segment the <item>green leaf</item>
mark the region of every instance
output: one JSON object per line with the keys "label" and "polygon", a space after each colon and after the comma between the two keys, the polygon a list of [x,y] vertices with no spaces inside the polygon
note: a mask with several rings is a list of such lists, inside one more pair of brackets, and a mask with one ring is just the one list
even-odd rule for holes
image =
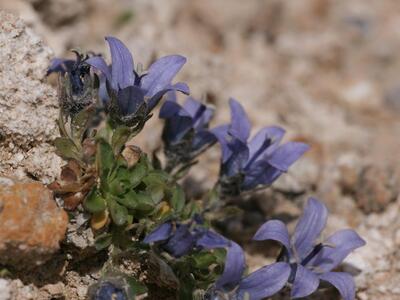
{"label": "green leaf", "polygon": [[129,276],[125,277],[125,278],[130,288],[135,295],[138,295],[146,293],[148,290],[146,286],[134,278],[132,277],[127,277]]}
{"label": "green leaf", "polygon": [[109,193],[110,193],[116,196],[123,194],[124,192],[123,186],[122,186],[120,181],[117,179],[109,183],[109,190],[108,188]]}
{"label": "green leaf", "polygon": [[117,226],[121,226],[125,224],[128,220],[128,212],[127,208],[117,203],[114,199],[108,198],[107,197],[107,202],[111,217],[113,221]]}
{"label": "green leaf", "polygon": [[125,126],[118,126],[114,131],[112,136],[112,140],[111,144],[115,155],[119,155],[121,152],[125,144],[128,140],[130,136],[131,132],[130,128]]}
{"label": "green leaf", "polygon": [[157,277],[160,282],[160,285],[163,285],[168,286],[172,288],[178,288],[179,286],[179,281],[171,267],[163,260],[156,255],[155,253],[151,252],[150,251],[149,262],[149,269],[153,271],[154,274],[150,274]]}
{"label": "green leaf", "polygon": [[104,126],[98,129],[97,133],[96,134],[96,139],[101,140],[107,141],[107,142],[111,143],[112,133],[112,128],[109,122],[106,122]]}
{"label": "green leaf", "polygon": [[155,209],[156,205],[155,205],[151,196],[144,192],[139,192],[137,193],[133,191],[130,192],[121,197],[117,197],[116,200],[118,203],[129,209],[135,210],[138,214],[140,212],[146,214],[147,214],[151,212]]}
{"label": "green leaf", "polygon": [[98,250],[99,251],[104,249],[111,245],[112,241],[112,234],[108,233],[104,233],[100,235],[95,239],[95,243],[94,243],[96,250]]}
{"label": "green leaf", "polygon": [[195,288],[196,283],[195,280],[190,272],[188,272],[185,277],[180,277],[180,282],[179,295],[178,299],[180,300],[193,299],[193,295]]}
{"label": "green leaf", "polygon": [[223,265],[225,263],[226,257],[226,249],[224,248],[216,248],[218,249],[214,249],[213,253],[215,258],[216,258],[216,262],[220,265]]}
{"label": "green leaf", "polygon": [[155,184],[162,185],[166,185],[169,179],[169,178],[168,174],[160,170],[153,170],[147,174],[148,175],[143,178],[143,182],[147,185],[151,185]]}
{"label": "green leaf", "polygon": [[162,201],[164,197],[164,190],[165,186],[160,184],[151,184],[153,185],[148,185],[146,190],[150,196],[152,200],[152,203],[156,204]]}
{"label": "green leaf", "polygon": [[116,197],[116,201],[129,209],[136,209],[137,205],[136,198],[136,194],[134,191],[130,191],[130,192],[122,196],[118,197]]}
{"label": "green leaf", "polygon": [[74,130],[74,137],[78,137],[80,142],[81,141],[83,133],[84,133],[87,127],[88,122],[90,119],[93,112],[93,107],[87,107],[79,112],[72,120],[72,127]]}
{"label": "green leaf", "polygon": [[140,184],[145,176],[147,175],[148,170],[146,161],[144,159],[140,159],[140,160],[134,167],[130,172],[130,182],[133,188]]}
{"label": "green leaf", "polygon": [[100,176],[103,182],[101,183],[105,182],[111,171],[114,164],[114,157],[111,146],[106,142],[104,140],[100,140],[98,141],[97,150],[97,154],[96,158],[97,160],[97,164]]}
{"label": "green leaf", "polygon": [[210,252],[200,252],[193,255],[194,263],[195,268],[202,269],[208,269],[209,266],[217,261],[216,257]]}
{"label": "green leaf", "polygon": [[182,211],[185,205],[185,195],[182,188],[180,186],[176,186],[176,187],[173,192],[173,194],[171,200],[171,204],[174,210],[179,213],[180,212]]}
{"label": "green leaf", "polygon": [[59,137],[54,140],[54,144],[56,148],[57,152],[62,158],[67,159],[71,159],[71,158],[75,159],[80,160],[79,157],[78,150],[73,142],[68,138],[65,138]]}
{"label": "green leaf", "polygon": [[147,212],[154,210],[155,206],[155,202],[154,204],[153,199],[149,194],[142,192],[138,192],[136,195],[136,209],[140,211]]}
{"label": "green leaf", "polygon": [[109,192],[114,195],[121,195],[126,193],[127,191],[132,189],[133,187],[130,180],[131,180],[131,172],[124,166],[120,166],[115,168],[114,168],[113,172],[108,176],[107,180],[109,183]]}
{"label": "green leaf", "polygon": [[86,197],[83,203],[84,208],[91,213],[97,213],[102,211],[106,209],[106,202],[104,198],[100,195],[99,191],[95,188],[93,188]]}
{"label": "green leaf", "polygon": [[182,218],[185,219],[190,219],[196,214],[200,213],[201,211],[201,209],[196,202],[189,202],[184,208],[182,214]]}

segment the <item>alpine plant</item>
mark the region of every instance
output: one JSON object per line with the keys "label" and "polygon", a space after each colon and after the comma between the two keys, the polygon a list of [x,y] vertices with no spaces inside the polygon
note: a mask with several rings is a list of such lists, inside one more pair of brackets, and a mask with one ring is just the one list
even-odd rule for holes
{"label": "alpine plant", "polygon": [[[324,204],[316,199],[309,198],[292,236],[282,221],[270,220],[261,226],[253,237],[254,241],[275,240],[283,246],[275,262],[251,273],[247,272],[244,251],[238,243],[223,236],[214,229],[213,209],[220,208],[222,213],[227,202],[221,200],[219,206],[212,206],[209,195],[214,195],[216,200],[239,196],[244,192],[250,192],[269,186],[289,169],[309,148],[307,144],[290,141],[282,144],[285,130],[277,126],[264,127],[251,137],[250,120],[241,104],[232,98],[229,102],[231,117],[229,124],[210,126],[215,109],[190,95],[180,102],[180,96],[189,94],[189,87],[183,82],[172,83],[187,60],[181,55],[169,55],[156,60],[144,73],[134,62],[131,51],[116,37],[106,37],[111,56],[109,64],[100,54],[75,52],[75,59],[53,59],[47,74],[58,73],[60,112],[58,123],[61,136],[55,140],[56,151],[66,162],[58,179],[49,186],[70,214],[71,220],[80,224],[80,231],[92,230],[95,238],[92,249],[99,251],[108,249],[108,260],[103,264],[101,279],[89,288],[88,299],[133,299],[137,296],[157,299],[260,300],[284,290],[290,290],[290,298],[307,297],[325,284],[333,285],[345,300],[354,300],[355,286],[351,275],[336,269],[353,250],[365,245],[365,241],[350,229],[338,231],[321,242],[319,238],[326,224],[328,212]],[[189,199],[179,181],[196,162],[198,157],[217,143],[221,150],[220,171],[214,188],[201,199]],[[164,125],[162,132],[163,156],[160,160],[155,151],[152,156],[141,151],[135,139],[164,97],[158,114]],[[138,269],[131,273],[115,264],[118,256],[131,259]]]}
{"label": "alpine plant", "polygon": [[165,121],[162,137],[164,144],[164,148],[165,154],[168,160],[166,170],[172,170],[179,166],[184,166],[192,162],[198,156],[216,142],[216,137],[209,129],[209,124],[214,114],[214,109],[189,96],[181,106],[177,101],[175,93],[169,93],[169,96],[160,109],[159,117]]}
{"label": "alpine plant", "polygon": [[[155,61],[148,69],[146,73],[140,74],[135,69],[132,55],[129,50],[119,39],[112,37],[106,37],[111,53],[111,63],[109,66],[101,56],[94,56],[84,61],[98,71],[103,78],[101,88],[103,92],[102,97],[110,111],[119,122],[130,126],[135,125],[148,119],[150,113],[162,98],[164,94],[170,91],[179,91],[188,94],[189,90],[188,86],[183,83],[172,84],[171,82],[175,76],[186,62],[185,58],[179,55],[172,55],[163,57]],[[106,100],[109,96],[110,100]],[[104,84],[106,88],[104,91]]]}
{"label": "alpine plant", "polygon": [[220,178],[219,183],[222,194],[233,195],[239,195],[243,191],[248,191],[260,186],[262,187],[269,186],[285,172],[287,172],[290,166],[300,158],[309,148],[307,144],[296,142],[288,142],[284,144],[280,144],[285,132],[282,128],[276,126],[264,127],[249,140],[251,127],[250,121],[244,109],[237,100],[230,99],[231,121],[229,124],[218,126],[212,130],[220,145],[222,153],[221,157]]}

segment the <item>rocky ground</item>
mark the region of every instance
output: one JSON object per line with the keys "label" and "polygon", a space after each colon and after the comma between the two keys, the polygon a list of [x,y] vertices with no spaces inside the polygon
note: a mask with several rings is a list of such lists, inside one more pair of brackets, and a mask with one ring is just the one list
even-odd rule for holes
{"label": "rocky ground", "polygon": [[[57,99],[53,81],[44,77],[50,57],[69,55],[67,50],[78,46],[86,50],[99,49],[107,54],[103,36],[116,35],[129,45],[136,62],[141,62],[146,66],[156,57],[173,52],[187,56],[188,62],[179,78],[191,85],[192,96],[205,99],[217,107],[216,124],[229,120],[227,101],[231,95],[241,101],[248,111],[255,130],[264,125],[277,124],[287,129],[287,139],[307,141],[313,149],[269,190],[242,201],[246,212],[240,220],[229,222],[226,227],[227,234],[241,242],[247,250],[250,268],[254,270],[268,261],[268,252],[274,251],[273,245],[249,243],[249,239],[259,224],[271,216],[283,218],[293,224],[307,196],[315,195],[326,203],[331,213],[326,234],[339,228],[352,227],[367,241],[367,245],[350,256],[344,267],[355,275],[358,287],[357,299],[400,299],[400,196],[400,55],[400,3],[395,0],[296,0],[268,0],[238,1],[226,0],[166,1],[144,0],[128,1],[86,0],[1,0],[0,7],[21,17],[23,21],[9,14],[0,14],[0,174],[49,183],[57,175],[62,162],[53,154],[52,141],[56,135]],[[96,271],[76,269],[77,262],[57,256],[46,265],[54,267],[59,275],[51,277],[40,270],[12,280],[0,279],[0,299],[63,299],[84,299],[87,287],[96,277]],[[215,147],[191,173],[191,178],[184,184],[195,195],[212,186],[217,173],[219,153]],[[145,133],[135,142],[145,149],[155,149],[159,144],[160,124],[154,117]]]}

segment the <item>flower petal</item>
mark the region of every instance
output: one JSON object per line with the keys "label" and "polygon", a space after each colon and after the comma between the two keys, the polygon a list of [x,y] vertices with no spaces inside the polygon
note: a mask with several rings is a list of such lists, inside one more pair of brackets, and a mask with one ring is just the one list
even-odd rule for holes
{"label": "flower petal", "polygon": [[161,106],[159,114],[159,118],[166,119],[173,117],[176,114],[181,110],[182,110],[182,107],[177,103],[173,101],[165,101],[163,105]]}
{"label": "flower petal", "polygon": [[180,141],[185,135],[193,126],[193,120],[189,113],[180,106],[177,102],[171,101],[166,101],[161,108],[159,118],[165,118],[166,120],[162,136],[164,141],[168,144],[172,144]]}
{"label": "flower petal", "polygon": [[246,142],[250,134],[251,126],[250,122],[246,113],[244,109],[240,103],[236,100],[232,98],[231,98],[229,102],[230,107],[231,111],[231,125],[229,131],[230,134],[234,137],[242,141],[242,142]]}
{"label": "flower petal", "polygon": [[232,154],[228,160],[224,165],[223,163],[222,170],[223,174],[227,176],[233,176],[237,174],[243,170],[244,166],[248,159],[249,153],[249,151],[247,146],[247,144],[238,139],[234,138],[227,145],[230,150]]}
{"label": "flower petal", "polygon": [[102,57],[98,56],[93,56],[86,60],[85,59],[85,63],[96,69],[102,73],[111,85],[111,83],[112,80],[110,68]]}
{"label": "flower petal", "polygon": [[120,111],[121,115],[126,116],[132,115],[136,113],[139,108],[144,102],[144,96],[143,92],[139,87],[135,86],[129,86],[125,88],[118,91],[117,99],[119,111]]}
{"label": "flower petal", "polygon": [[245,267],[245,258],[243,250],[239,245],[232,241],[230,245],[227,249],[227,254],[226,256],[224,269],[223,273],[216,283],[216,288],[219,290],[229,291],[238,285],[240,281],[244,271]]}
{"label": "flower petal", "polygon": [[168,101],[177,102],[177,93],[175,91],[171,91],[167,93],[165,98],[167,102]]}
{"label": "flower petal", "polygon": [[106,104],[110,99],[107,88],[107,82],[106,77],[104,74],[100,74],[99,77],[99,91],[98,89],[99,98],[102,100],[103,104]]}
{"label": "flower petal", "polygon": [[309,148],[307,144],[296,142],[289,142],[285,144],[278,147],[271,155],[268,159],[268,163],[274,167],[284,172],[287,172],[290,166],[300,158]]}
{"label": "flower petal", "polygon": [[328,272],[335,268],[354,250],[365,245],[365,241],[353,230],[349,229],[345,229],[337,232],[330,236],[324,244],[327,244],[328,246],[323,247],[321,251],[308,264],[316,267],[319,272]]}
{"label": "flower petal", "polygon": [[193,117],[194,121],[194,127],[195,129],[202,128],[208,125],[213,115],[214,110],[208,107],[204,104],[198,101],[191,97],[188,97],[185,102],[183,108]]}
{"label": "flower petal", "polygon": [[149,234],[147,235],[143,241],[143,242],[147,244],[160,241],[163,241],[169,238],[172,233],[172,224],[169,222],[165,223],[164,223],[158,227]]}
{"label": "flower petal", "polygon": [[273,240],[279,242],[287,249],[288,253],[290,253],[290,239],[288,231],[286,226],[282,221],[278,220],[270,220],[263,224],[257,231],[253,238],[253,240],[259,241],[268,240]]}
{"label": "flower petal", "polygon": [[176,91],[178,91],[187,94],[189,93],[189,87],[184,83],[177,83],[173,85],[166,85],[164,89],[160,90],[151,97],[147,102],[147,112],[150,113],[159,102],[164,95],[165,94],[169,92]]}
{"label": "flower petal", "polygon": [[57,58],[55,58],[51,60],[51,63],[47,71],[47,76],[54,72],[57,72],[63,74],[69,70],[70,69],[71,69],[75,62],[74,60]]}
{"label": "flower petal", "polygon": [[[134,65],[133,58],[128,48],[118,39],[114,37],[105,37],[106,41],[108,42],[111,54],[112,61],[111,74],[111,85],[114,90],[123,89],[129,86],[133,86],[135,82]],[[102,71],[106,76],[106,74]]]}
{"label": "flower petal", "polygon": [[178,225],[177,230],[173,233],[171,237],[163,248],[175,257],[180,257],[189,253],[193,248],[195,244],[195,238],[191,233],[187,224]]}
{"label": "flower petal", "polygon": [[353,279],[351,275],[347,273],[341,272],[330,272],[320,275],[320,279],[329,283],[333,285],[339,292],[344,300],[354,300],[355,296],[355,284]]}
{"label": "flower petal", "polygon": [[214,136],[210,131],[206,130],[202,130],[198,132],[197,132],[194,137],[192,143],[192,148],[195,152],[196,151],[203,149],[206,146],[210,146],[216,142],[215,134]]}
{"label": "flower petal", "polygon": [[197,116],[195,115],[201,114],[202,110],[203,112],[205,108],[205,105],[199,101],[198,101],[193,98],[189,96],[190,97],[187,97],[183,105],[183,108],[194,118]]}
{"label": "flower petal", "polygon": [[188,95],[190,94],[190,90],[189,86],[185,83],[181,82],[179,82],[172,85],[172,90],[181,92],[182,93]]}
{"label": "flower petal", "polygon": [[169,55],[161,58],[154,62],[149,68],[147,73],[141,81],[142,88],[146,90],[146,96],[152,97],[162,90],[166,89],[167,86],[170,85],[172,80],[186,62],[186,58],[182,56],[178,55]]}
{"label": "flower petal", "polygon": [[232,153],[229,147],[228,146],[228,142],[227,138],[228,135],[229,125],[221,125],[219,126],[214,128],[209,131],[213,134],[214,134],[218,141],[221,147],[222,156],[221,161],[222,159],[222,163],[224,163],[228,160]]}
{"label": "flower petal", "polygon": [[277,126],[272,126],[263,128],[257,132],[257,134],[253,137],[249,143],[250,159],[255,160],[261,155],[268,149],[268,152],[272,153],[278,146],[284,135],[286,131],[282,128]]}
{"label": "flower petal", "polygon": [[271,296],[279,291],[284,287],[287,282],[290,275],[291,271],[289,264],[283,262],[279,262],[268,266],[266,266],[252,273],[246,277],[241,281],[237,292],[239,296],[239,299],[243,299],[247,294],[250,300],[260,300],[265,298]]}
{"label": "flower petal", "polygon": [[250,168],[246,167],[245,172],[245,179],[243,183],[243,190],[249,190],[254,188],[259,185],[267,186],[273,183],[283,172],[273,167],[265,161],[260,160],[250,165]]}
{"label": "flower petal", "polygon": [[166,121],[164,129],[162,135],[163,140],[168,144],[173,144],[178,142],[189,132],[193,125],[193,121],[191,117],[187,115],[182,115],[186,112],[182,110]]}
{"label": "flower petal", "polygon": [[316,240],[326,225],[328,212],[326,206],[321,202],[314,198],[309,198],[303,213],[296,226],[295,231],[293,237],[293,250],[298,259],[304,259],[307,255],[312,249]]}
{"label": "flower petal", "polygon": [[296,274],[295,277],[291,293],[291,298],[300,298],[305,297],[311,294],[316,291],[319,285],[319,280],[318,276],[311,271],[299,264],[297,264]]}
{"label": "flower petal", "polygon": [[223,248],[229,246],[230,244],[229,240],[228,240],[219,234],[214,232],[210,230],[208,230],[203,234],[201,234],[201,237],[196,241],[196,245],[201,248],[208,249]]}

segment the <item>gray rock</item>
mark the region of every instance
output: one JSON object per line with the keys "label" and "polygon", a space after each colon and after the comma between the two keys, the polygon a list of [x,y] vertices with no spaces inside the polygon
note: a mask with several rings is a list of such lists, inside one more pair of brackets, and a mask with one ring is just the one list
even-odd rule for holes
{"label": "gray rock", "polygon": [[9,300],[11,296],[10,295],[10,289],[9,282],[7,280],[0,278],[0,300]]}
{"label": "gray rock", "polygon": [[51,145],[58,132],[56,124],[57,112],[57,104],[56,91],[45,82],[45,74],[52,52],[21,20],[11,14],[0,12],[0,139],[0,174],[12,175],[22,177],[30,175],[42,180],[49,180],[58,174],[61,161],[55,154]]}

